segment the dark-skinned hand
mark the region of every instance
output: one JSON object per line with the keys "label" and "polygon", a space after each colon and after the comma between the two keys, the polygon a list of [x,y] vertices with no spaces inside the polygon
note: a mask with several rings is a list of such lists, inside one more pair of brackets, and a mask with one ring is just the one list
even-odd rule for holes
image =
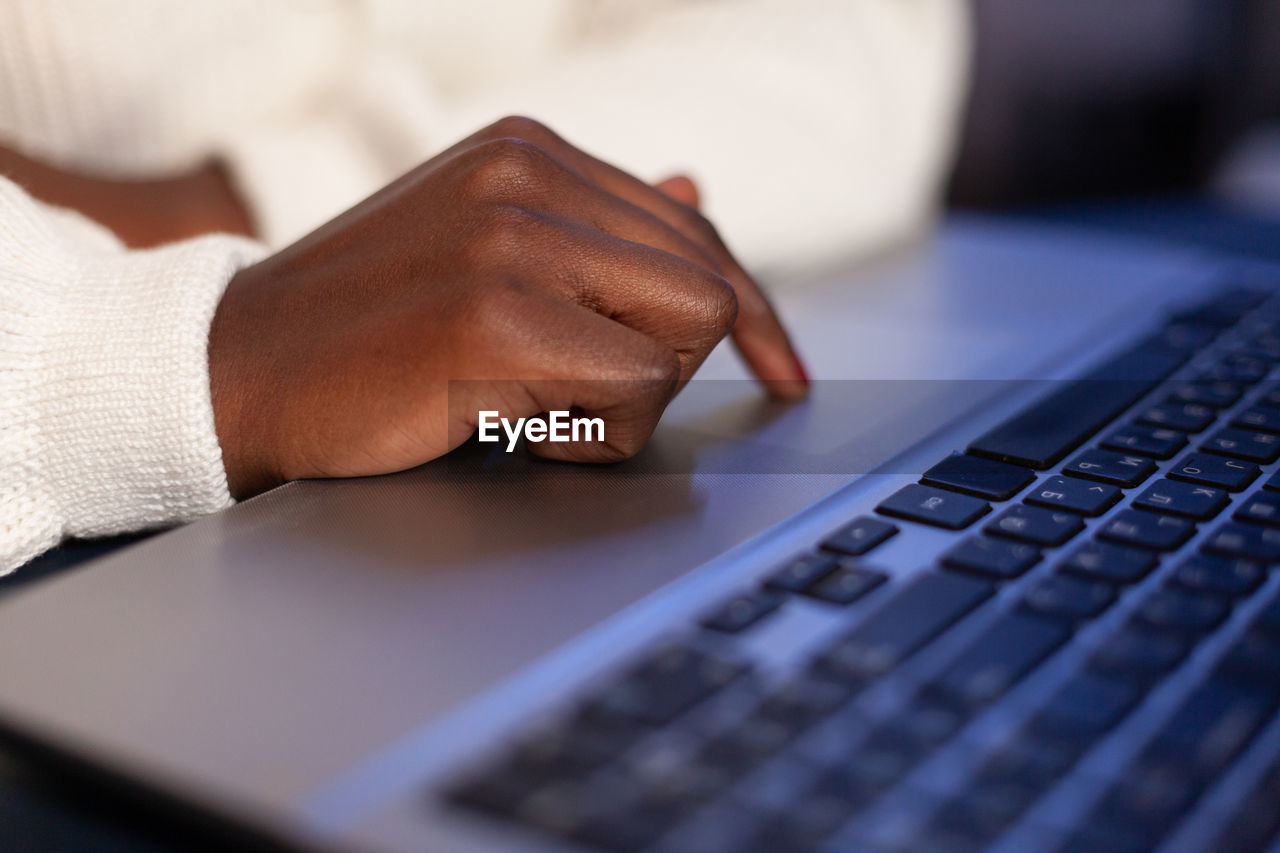
{"label": "dark-skinned hand", "polygon": [[605,420],[604,441],[531,444],[535,453],[563,460],[606,463],[632,456],[644,445],[669,401],[726,333],[771,394],[795,399],[807,391],[803,370],[770,304],[698,210],[693,183],[678,177],[656,188],[578,150],[536,121],[508,117],[453,146],[288,248],[235,275],[219,306],[210,332],[209,358],[215,420],[231,491],[240,498],[292,479],[381,474],[407,469],[444,454],[475,433],[479,410],[496,410],[511,419],[562,409]]}

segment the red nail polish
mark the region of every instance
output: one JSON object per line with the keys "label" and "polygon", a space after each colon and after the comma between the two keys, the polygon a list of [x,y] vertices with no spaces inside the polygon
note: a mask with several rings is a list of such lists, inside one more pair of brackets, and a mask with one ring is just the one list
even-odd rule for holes
{"label": "red nail polish", "polygon": [[798,355],[793,354],[794,365],[797,373],[798,373],[802,382],[807,389],[811,385],[807,370],[801,361]]}

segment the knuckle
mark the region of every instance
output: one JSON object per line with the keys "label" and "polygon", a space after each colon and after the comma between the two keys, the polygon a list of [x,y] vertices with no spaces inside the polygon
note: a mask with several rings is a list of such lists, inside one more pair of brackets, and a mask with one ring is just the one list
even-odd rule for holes
{"label": "knuckle", "polygon": [[494,277],[478,290],[470,301],[471,309],[468,326],[491,341],[507,340],[519,330],[529,313],[530,286],[521,279],[509,276]]}
{"label": "knuckle", "polygon": [[504,136],[489,141],[479,147],[465,179],[465,192],[472,197],[486,198],[518,196],[540,177],[545,167],[547,156],[543,150],[528,140],[511,136]]}
{"label": "knuckle", "polygon": [[487,209],[474,228],[465,247],[467,258],[471,266],[481,268],[500,267],[514,260],[518,260],[528,243],[529,235],[539,226],[539,216],[521,206],[510,204],[498,204]]}
{"label": "knuckle", "polygon": [[711,325],[719,332],[718,337],[722,337],[735,324],[739,311],[739,303],[736,292],[730,283],[723,277],[709,271],[704,274],[704,289],[708,315]]}
{"label": "knuckle", "polygon": [[550,130],[539,121],[525,116],[512,114],[505,116],[492,124],[489,128],[490,132],[500,137],[508,137],[533,141],[549,138],[552,134]]}

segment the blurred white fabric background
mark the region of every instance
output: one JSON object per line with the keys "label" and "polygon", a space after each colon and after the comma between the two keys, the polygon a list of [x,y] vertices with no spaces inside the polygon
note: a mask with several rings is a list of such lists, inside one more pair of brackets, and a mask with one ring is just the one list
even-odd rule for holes
{"label": "blurred white fabric background", "polygon": [[968,62],[967,4],[962,0],[507,0],[500,2],[369,0],[226,0],[174,3],[169,0],[12,0],[0,6],[0,141],[35,157],[109,176],[147,175],[190,168],[214,155],[227,161],[268,245],[281,246],[317,226],[429,155],[506,113],[526,114],[544,121],[581,147],[651,180],[682,170],[699,180],[708,212],[747,264],[779,275],[859,255],[906,236],[930,220],[948,166]]}

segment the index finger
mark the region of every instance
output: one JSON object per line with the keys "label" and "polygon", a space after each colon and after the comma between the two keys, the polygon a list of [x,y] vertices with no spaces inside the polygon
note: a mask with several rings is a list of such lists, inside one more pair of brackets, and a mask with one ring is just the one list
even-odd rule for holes
{"label": "index finger", "polygon": [[739,304],[739,313],[732,332],[734,344],[752,372],[773,395],[789,399],[803,397],[808,391],[808,377],[791,341],[773,307],[758,285],[732,255],[710,222],[696,210],[676,200],[641,180],[574,147],[549,129],[533,120],[515,117],[501,120],[491,127],[492,132],[524,139],[533,142],[615,195],[646,210],[683,234],[721,266],[718,271],[733,285]]}

